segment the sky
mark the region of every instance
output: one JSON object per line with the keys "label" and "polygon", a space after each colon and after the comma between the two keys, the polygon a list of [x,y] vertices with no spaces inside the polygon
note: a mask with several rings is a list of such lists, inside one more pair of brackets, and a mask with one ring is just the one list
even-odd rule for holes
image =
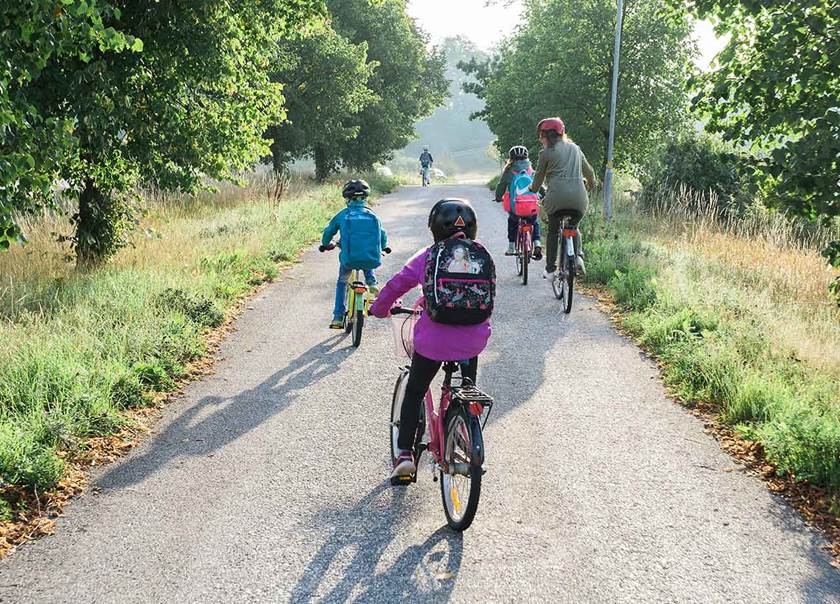
{"label": "sky", "polygon": [[[470,39],[483,49],[488,50],[501,38],[511,32],[520,20],[521,2],[517,0],[508,2],[502,1],[487,7],[487,0],[409,0],[409,12],[432,37],[433,42],[437,42],[447,37],[462,35]],[[700,51],[697,63],[701,68],[706,69],[717,52],[722,49],[723,41],[716,38],[710,23],[701,21],[695,25],[695,35]]]}

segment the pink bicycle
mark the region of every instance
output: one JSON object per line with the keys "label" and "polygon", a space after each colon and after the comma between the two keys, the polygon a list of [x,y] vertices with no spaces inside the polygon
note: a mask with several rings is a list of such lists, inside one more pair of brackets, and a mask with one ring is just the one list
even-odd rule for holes
{"label": "pink bicycle", "polygon": [[[436,408],[431,389],[425,394],[425,403],[421,413],[413,449],[415,460],[418,466],[422,453],[429,451],[434,481],[440,481],[442,501],[448,525],[455,530],[462,531],[469,527],[474,518],[479,501],[485,456],[482,432],[493,405],[493,399],[477,389],[471,380],[458,375],[461,365],[457,362],[444,362],[443,367],[444,377],[439,404]],[[402,365],[395,385],[392,403],[390,430],[392,463],[400,452],[397,444],[402,406],[410,370],[409,365]],[[413,353],[413,325],[422,310],[393,307],[390,314],[394,316],[395,338],[410,360]],[[416,475],[392,478],[392,485],[406,485],[416,481]],[[408,315],[404,320],[397,319],[396,315]]]}

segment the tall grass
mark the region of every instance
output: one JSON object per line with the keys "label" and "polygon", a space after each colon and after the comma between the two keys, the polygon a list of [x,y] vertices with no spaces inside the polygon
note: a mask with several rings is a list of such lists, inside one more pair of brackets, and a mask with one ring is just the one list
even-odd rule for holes
{"label": "tall grass", "polygon": [[780,473],[807,480],[840,496],[840,312],[827,287],[836,274],[819,254],[819,248],[838,234],[829,227],[814,227],[759,208],[739,218],[726,216],[713,204],[685,190],[672,190],[644,208],[628,196],[616,201],[615,220],[608,225],[592,211],[583,226],[590,279],[608,287],[625,310],[623,322],[630,332],[663,363],[665,380],[680,397],[690,403],[712,403],[718,407],[722,419],[760,443]]}
{"label": "tall grass", "polygon": [[[48,490],[61,479],[66,458],[83,447],[88,436],[108,434],[125,424],[124,410],[148,404],[154,392],[170,390],[185,373],[189,363],[206,353],[205,332],[221,324],[240,297],[277,275],[277,262],[292,261],[343,204],[338,183],[316,185],[302,178],[292,182],[282,203],[268,202],[263,183],[254,178],[244,187],[222,186],[215,192],[193,197],[152,197],[133,243],[103,269],[87,273],[77,272],[53,234],[70,229],[65,218],[48,214],[26,225],[30,243],[0,255],[0,480],[5,484]],[[386,179],[370,178],[380,193],[396,185]]]}

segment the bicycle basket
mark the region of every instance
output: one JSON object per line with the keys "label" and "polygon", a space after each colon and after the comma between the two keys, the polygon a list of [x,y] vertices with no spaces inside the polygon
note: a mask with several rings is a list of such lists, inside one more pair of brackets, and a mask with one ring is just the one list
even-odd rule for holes
{"label": "bicycle basket", "polygon": [[412,315],[396,315],[392,316],[392,331],[394,339],[396,357],[401,359],[406,358],[411,359],[414,351],[414,344],[413,340],[414,334],[414,327],[420,315],[414,314]]}

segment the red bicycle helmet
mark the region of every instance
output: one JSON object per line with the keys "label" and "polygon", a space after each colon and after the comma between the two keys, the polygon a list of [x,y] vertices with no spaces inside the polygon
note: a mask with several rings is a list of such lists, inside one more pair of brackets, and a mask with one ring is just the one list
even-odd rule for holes
{"label": "red bicycle helmet", "polygon": [[554,131],[560,136],[564,135],[566,130],[564,122],[558,117],[551,118],[547,118],[540,121],[537,128],[537,133],[545,131]]}

